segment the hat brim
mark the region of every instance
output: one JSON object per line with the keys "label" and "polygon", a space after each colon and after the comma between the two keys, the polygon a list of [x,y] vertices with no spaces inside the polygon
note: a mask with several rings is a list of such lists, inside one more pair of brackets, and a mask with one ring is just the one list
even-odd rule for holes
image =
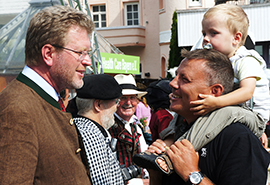
{"label": "hat brim", "polygon": [[136,94],[138,98],[139,98],[145,95],[146,94],[148,93],[145,91],[140,91],[132,89],[122,89],[122,94],[125,95],[132,95]]}

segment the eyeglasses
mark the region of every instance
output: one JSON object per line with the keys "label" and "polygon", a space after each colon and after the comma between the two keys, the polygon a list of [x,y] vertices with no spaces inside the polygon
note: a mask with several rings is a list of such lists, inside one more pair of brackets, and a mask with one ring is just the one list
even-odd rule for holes
{"label": "eyeglasses", "polygon": [[128,99],[132,102],[133,102],[137,101],[137,97],[135,96],[123,96],[119,99],[122,101],[127,101]]}
{"label": "eyeglasses", "polygon": [[81,55],[79,56],[78,60],[81,61],[87,56],[85,55],[89,55],[90,58],[93,54],[95,52],[91,50],[91,49],[87,51],[77,51],[67,48],[54,44],[50,44],[54,47],[55,47],[68,50]]}
{"label": "eyeglasses", "polygon": [[120,99],[116,99],[116,104],[118,105],[119,104],[121,100]]}

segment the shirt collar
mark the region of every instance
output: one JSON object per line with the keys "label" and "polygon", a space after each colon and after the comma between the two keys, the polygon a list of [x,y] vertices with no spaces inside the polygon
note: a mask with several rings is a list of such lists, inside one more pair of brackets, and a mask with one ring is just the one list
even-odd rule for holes
{"label": "shirt collar", "polygon": [[121,122],[124,126],[125,129],[131,134],[132,134],[130,123],[134,123],[135,121],[136,126],[139,122],[136,116],[134,115],[130,118],[129,122],[123,119],[116,113],[113,114],[121,121]]}
{"label": "shirt collar", "polygon": [[136,122],[137,123],[139,121],[137,117],[134,115],[131,117],[129,121],[127,121],[123,119],[116,113],[113,114],[125,125],[128,123],[131,123]]}
{"label": "shirt collar", "polygon": [[32,69],[26,65],[23,70],[22,73],[24,75],[30,79],[34,82],[40,87],[48,94],[54,99],[57,101],[58,101],[59,97],[57,93],[53,87],[43,78],[37,73]]}
{"label": "shirt collar", "polygon": [[124,124],[124,125],[128,123],[129,122],[123,119],[116,113],[113,114]]}

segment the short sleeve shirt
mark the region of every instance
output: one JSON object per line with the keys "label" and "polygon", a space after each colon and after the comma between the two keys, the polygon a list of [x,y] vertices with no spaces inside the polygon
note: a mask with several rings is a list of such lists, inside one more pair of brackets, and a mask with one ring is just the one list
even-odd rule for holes
{"label": "short sleeve shirt", "polygon": [[256,77],[257,81],[261,79],[264,72],[261,67],[259,63],[255,58],[251,56],[247,56],[232,63],[234,70],[238,72],[235,72],[235,83],[239,83],[242,80],[249,77]]}

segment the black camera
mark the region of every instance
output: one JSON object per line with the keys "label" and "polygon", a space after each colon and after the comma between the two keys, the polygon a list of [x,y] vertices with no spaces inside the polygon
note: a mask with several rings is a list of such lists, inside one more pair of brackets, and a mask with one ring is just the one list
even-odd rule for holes
{"label": "black camera", "polygon": [[141,174],[140,172],[140,168],[136,165],[134,165],[127,167],[125,165],[121,165],[121,170],[124,181],[126,182],[131,179],[136,177]]}
{"label": "black camera", "polygon": [[[123,179],[125,183],[131,179],[136,177],[141,174],[140,169],[141,168],[136,165],[133,165],[128,167],[124,166],[126,165],[124,164],[120,166],[121,174],[122,172]],[[111,140],[110,146],[112,150],[115,155],[115,156],[117,159],[115,151],[116,149],[117,139],[113,138]]]}

